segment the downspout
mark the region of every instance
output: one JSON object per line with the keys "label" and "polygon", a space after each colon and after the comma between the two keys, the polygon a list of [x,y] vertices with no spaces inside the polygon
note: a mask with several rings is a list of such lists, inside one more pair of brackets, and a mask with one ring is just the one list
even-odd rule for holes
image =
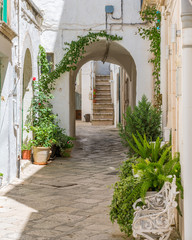
{"label": "downspout", "polygon": [[95,85],[94,76],[95,78],[94,73],[94,61],[92,61],[91,66],[91,74],[92,88],[92,97],[91,106],[92,112],[91,110],[92,115],[91,113],[92,116],[91,116],[93,120],[93,96],[94,98],[93,94],[93,90],[95,87]]}
{"label": "downspout", "polygon": [[121,123],[121,68],[119,68],[119,80],[118,78],[119,84],[119,97],[118,95],[119,99],[119,123]]}
{"label": "downspout", "polygon": [[117,18],[112,15],[112,19],[117,20],[122,20],[122,24],[123,22],[123,0],[121,0],[121,13],[120,17]]}
{"label": "downspout", "polygon": [[[121,12],[120,17],[114,17],[112,12],[111,16],[113,20],[122,20],[122,23],[121,21],[120,25],[123,25],[123,5],[124,5],[123,0],[121,0]],[[106,20],[105,19],[106,23],[106,33],[108,30],[108,14],[109,13],[105,12],[105,16]],[[110,26],[110,30],[111,32],[111,28]],[[109,25],[111,25],[110,23]]]}
{"label": "downspout", "polygon": [[18,82],[20,82],[20,93],[19,110],[19,120],[18,118],[19,126],[19,130],[17,130],[17,138],[19,139],[17,149],[17,177],[20,178],[20,168],[21,162],[20,164],[21,156],[21,149],[22,131],[22,104],[23,98],[22,100],[23,90],[23,82],[21,80],[21,62],[20,45],[21,47],[20,40],[20,17],[21,13],[20,4],[20,0],[18,0],[18,13],[17,17],[18,23],[18,61],[17,65],[18,69]]}

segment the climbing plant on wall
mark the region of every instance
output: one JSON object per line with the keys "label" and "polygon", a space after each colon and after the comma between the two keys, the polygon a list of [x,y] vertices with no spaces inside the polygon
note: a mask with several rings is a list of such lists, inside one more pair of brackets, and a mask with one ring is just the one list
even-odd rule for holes
{"label": "climbing plant on wall", "polygon": [[160,111],[162,102],[160,91],[160,57],[161,55],[160,50],[161,36],[160,32],[161,22],[161,12],[157,11],[155,7],[147,7],[145,10],[140,13],[141,17],[142,20],[148,23],[147,27],[142,27],[138,28],[139,33],[142,38],[150,41],[150,47],[149,51],[152,53],[153,57],[148,61],[153,64],[153,68],[154,88],[154,104]]}
{"label": "climbing plant on wall", "polygon": [[62,74],[71,70],[76,70],[77,66],[77,63],[83,58],[85,53],[86,53],[86,47],[91,44],[95,42],[101,40],[99,39],[104,38],[109,41],[115,41],[122,40],[122,37],[120,37],[116,35],[112,35],[108,34],[104,31],[99,31],[101,32],[95,33],[89,32],[87,35],[83,36],[78,36],[78,40],[76,41],[71,41],[71,43],[69,43],[65,42],[65,47],[64,49],[66,52],[64,56],[61,61],[57,64],[55,70],[50,73],[48,77],[49,77],[49,79],[50,83],[55,81],[55,79],[59,78],[61,74]]}
{"label": "climbing plant on wall", "polygon": [[86,51],[86,47],[94,42],[99,41],[101,37],[109,41],[121,40],[122,38],[115,35],[109,35],[104,31],[96,33],[89,32],[86,36],[78,36],[78,40],[70,43],[65,43],[65,47],[64,49],[66,52],[64,56],[60,62],[56,66],[55,70],[50,73],[50,65],[47,60],[46,55],[45,49],[40,45],[39,50],[38,63],[40,75],[38,82],[34,76],[33,80],[33,84],[34,94],[31,107],[29,111],[29,120],[26,127],[27,127],[28,131],[37,126],[42,125],[46,123],[50,126],[54,128],[54,126],[58,124],[57,119],[56,121],[57,116],[52,113],[52,106],[50,100],[54,98],[52,92],[55,88],[55,80],[60,77],[61,74],[68,72],[72,70],[76,70],[78,61],[83,58]]}

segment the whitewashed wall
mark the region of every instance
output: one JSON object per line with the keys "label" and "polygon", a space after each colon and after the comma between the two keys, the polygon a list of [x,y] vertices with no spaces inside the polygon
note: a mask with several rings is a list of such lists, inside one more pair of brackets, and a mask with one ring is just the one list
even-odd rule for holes
{"label": "whitewashed wall", "polygon": [[[121,1],[113,0],[112,1],[106,0],[96,0],[98,1],[88,0],[59,0],[55,1],[49,0],[33,0],[42,11],[44,15],[43,30],[41,38],[42,45],[45,47],[47,52],[54,52],[55,56],[55,63],[58,63],[64,55],[63,46],[64,48],[64,42],[70,42],[77,39],[77,35],[83,35],[87,34],[89,30],[96,31],[105,30],[105,5],[114,5],[114,17],[120,17],[120,5]],[[152,68],[148,61],[150,57],[148,52],[149,44],[148,42],[143,40],[140,36],[135,34],[141,21],[139,15],[141,0],[128,0],[124,2],[124,14],[123,19],[124,25],[108,25],[108,33],[117,34],[124,39],[118,43],[129,52],[134,60],[136,65],[137,75],[137,93],[136,97],[138,102],[143,94],[146,94],[149,99],[151,99],[152,93],[152,75],[151,77]],[[68,109],[69,100],[66,93],[62,100],[57,98],[53,103],[54,107],[54,111],[60,115],[62,124],[66,129],[69,134],[69,122],[65,121],[66,117],[57,111],[61,102],[64,104],[63,108]],[[116,23],[114,24],[121,23],[121,20],[114,20],[109,16],[108,22],[109,24]],[[62,76],[59,82],[67,78],[66,76]],[[102,54],[99,58],[103,58]]]}
{"label": "whitewashed wall", "polygon": [[0,149],[0,170],[4,175],[3,185],[11,182],[16,176],[20,169],[18,158],[19,160],[21,157],[21,149],[22,127],[22,112],[23,78],[23,73],[25,54],[28,48],[31,55],[32,69],[32,76],[36,76],[38,78],[37,58],[40,41],[40,35],[41,15],[37,8],[25,1],[18,1],[14,3],[14,1],[10,1],[10,14],[11,12],[10,21],[10,26],[17,35],[11,42],[7,40],[1,35],[0,38],[0,56],[2,64],[1,68],[2,82],[2,89],[1,96],[2,98],[0,110],[0,140],[1,144]]}
{"label": "whitewashed wall", "polygon": [[87,114],[93,115],[92,114],[92,102],[91,97],[92,93],[91,88],[92,90],[92,62],[87,62],[82,68],[81,74],[82,74],[82,108],[82,120],[85,121],[84,115]]}

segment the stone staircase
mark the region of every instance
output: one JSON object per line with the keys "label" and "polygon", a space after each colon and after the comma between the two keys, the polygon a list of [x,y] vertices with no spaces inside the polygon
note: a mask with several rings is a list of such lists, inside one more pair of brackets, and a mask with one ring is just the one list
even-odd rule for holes
{"label": "stone staircase", "polygon": [[93,103],[93,114],[92,125],[113,125],[114,123],[114,108],[111,97],[111,88],[109,80],[110,80],[110,76],[96,76],[96,103]]}

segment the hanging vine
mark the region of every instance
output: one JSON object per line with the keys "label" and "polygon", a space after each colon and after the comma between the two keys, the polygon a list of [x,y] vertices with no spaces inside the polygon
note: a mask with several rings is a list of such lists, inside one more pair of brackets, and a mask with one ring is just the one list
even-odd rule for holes
{"label": "hanging vine", "polygon": [[52,111],[52,105],[49,101],[54,98],[52,92],[55,88],[55,84],[56,80],[63,73],[76,70],[78,61],[83,58],[86,51],[86,47],[94,42],[99,41],[101,37],[111,41],[119,40],[123,39],[115,35],[110,35],[103,31],[96,33],[89,32],[86,36],[78,36],[78,40],[70,43],[65,43],[66,47],[65,48],[66,53],[60,62],[56,65],[56,69],[50,72],[50,64],[47,59],[45,49],[41,46],[39,46],[38,64],[40,71],[40,76],[38,82],[34,76],[33,79],[33,84],[34,94],[31,106],[29,110],[28,119],[25,126],[27,131],[32,131],[34,136],[33,145],[39,145],[50,146],[58,141],[58,136],[54,136],[57,135],[59,130],[60,135],[64,135],[63,130],[59,128],[57,117]]}
{"label": "hanging vine", "polygon": [[150,47],[149,51],[153,54],[153,57],[148,61],[153,64],[153,75],[152,73],[154,80],[154,106],[160,110],[161,109],[162,101],[160,90],[160,60],[161,54],[160,50],[161,36],[160,32],[161,22],[161,12],[157,11],[155,7],[147,7],[146,10],[145,10],[140,13],[141,17],[142,20],[147,22],[150,24],[146,27],[142,27],[138,28],[138,31],[141,37],[150,41]]}
{"label": "hanging vine", "polygon": [[63,49],[67,52],[66,53],[60,62],[56,65],[56,69],[53,71],[48,75],[49,81],[51,83],[53,83],[56,79],[60,77],[60,75],[71,70],[75,71],[77,67],[77,63],[83,58],[85,53],[86,53],[86,47],[91,44],[95,42],[100,40],[100,38],[105,38],[106,40],[115,41],[122,40],[122,37],[120,37],[116,35],[112,35],[108,34],[104,31],[99,31],[101,32],[95,33],[89,32],[87,35],[83,36],[78,36],[78,40],[77,41],[73,41],[70,43],[65,42],[65,46],[67,46]]}

